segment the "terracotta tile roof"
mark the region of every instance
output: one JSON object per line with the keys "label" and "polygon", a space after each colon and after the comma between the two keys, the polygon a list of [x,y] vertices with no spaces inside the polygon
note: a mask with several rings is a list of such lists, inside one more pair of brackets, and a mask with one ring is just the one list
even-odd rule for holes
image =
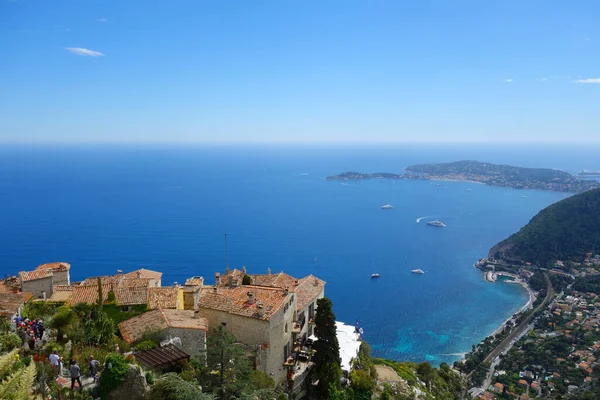
{"label": "terracotta tile roof", "polygon": [[[92,304],[97,303],[98,299],[98,290],[97,286],[75,286],[71,298],[67,302],[68,305],[72,306],[79,303],[85,303]],[[107,301],[109,292],[113,290],[114,285],[102,285],[103,303]]]}
{"label": "terracotta tile roof", "polygon": [[93,286],[97,287],[98,283],[98,278],[100,278],[103,286],[106,285],[118,285],[119,281],[121,280],[121,276],[117,275],[112,275],[114,276],[107,276],[93,277],[87,278],[83,281],[82,281],[80,285],[83,286]]}
{"label": "terracotta tile roof", "polygon": [[17,313],[20,306],[24,304],[28,301],[33,297],[33,293],[24,293],[21,292],[17,293],[0,293],[0,315],[7,316],[11,316]]}
{"label": "terracotta tile roof", "polygon": [[322,280],[312,275],[310,275],[300,279],[299,284],[294,287],[289,289],[296,293],[297,298],[296,301],[297,306],[297,310],[301,310],[307,307],[311,303],[317,299],[320,294],[324,289],[325,281]]}
{"label": "terracotta tile roof", "polygon": [[135,342],[141,339],[146,333],[150,332],[163,330],[168,327],[166,322],[160,310],[156,310],[148,312],[141,315],[124,321],[118,324],[119,329],[124,339],[129,343]]}
{"label": "terracotta tile roof", "polygon": [[250,275],[251,281],[253,285],[263,286],[267,286],[283,288],[289,287],[291,291],[294,286],[297,279],[283,272],[273,274],[254,274]]}
{"label": "terracotta tile roof", "polygon": [[[216,295],[214,292],[214,287],[204,287],[201,292],[199,303],[199,307],[227,312],[233,314],[267,320],[281,308],[285,304],[288,297],[283,289],[279,288],[250,285],[245,285],[236,287],[218,287]],[[263,305],[264,315],[259,317],[257,306],[260,302]],[[249,292],[254,293],[255,299],[254,305],[249,303]]]}
{"label": "terracotta tile roof", "polygon": [[19,276],[22,280],[24,282],[41,279],[46,278],[54,276],[53,275],[52,269],[48,268],[49,269],[37,269],[33,271],[29,271],[25,272],[26,271],[19,272]]}
{"label": "terracotta tile roof", "polygon": [[208,330],[208,322],[206,318],[194,318],[194,311],[190,310],[159,309],[147,312],[141,315],[122,322],[118,325],[123,338],[129,343],[135,342],[143,338],[146,333],[163,330],[169,327],[183,329]]}
{"label": "terracotta tile roof", "polygon": [[150,287],[148,294],[148,309],[171,308],[177,308],[178,298],[178,287]]}
{"label": "terracotta tile roof", "polygon": [[70,270],[70,264],[65,262],[56,262],[52,263],[48,263],[40,265],[35,269],[52,269],[53,271],[62,272]]}
{"label": "terracotta tile roof", "polygon": [[71,299],[74,290],[74,286],[60,285],[55,285],[53,288],[53,292],[52,296],[47,300],[57,302],[67,302]]}
{"label": "terracotta tile roof", "polygon": [[185,283],[186,286],[203,286],[204,282],[204,281],[203,277],[199,276],[195,276],[191,278],[188,278]]}
{"label": "terracotta tile roof", "polygon": [[155,271],[142,268],[125,274],[123,275],[127,278],[142,278],[160,280],[162,277],[162,272]]}
{"label": "terracotta tile roof", "polygon": [[136,360],[147,366],[154,368],[159,368],[189,359],[190,356],[182,350],[171,344],[142,352],[136,352],[135,355]]}
{"label": "terracotta tile roof", "polygon": [[237,285],[241,285],[243,279],[244,273],[241,271],[237,269],[233,269],[233,270],[226,271],[220,278],[219,282],[219,286],[228,286],[232,284],[233,282],[237,280]]}
{"label": "terracotta tile roof", "polygon": [[119,286],[122,287],[144,287],[148,288],[151,284],[152,281],[156,279],[153,278],[122,278],[124,279],[120,280]]}
{"label": "terracotta tile roof", "polygon": [[117,274],[117,275],[86,278],[81,284],[81,286],[97,286],[98,282],[98,278],[100,278],[102,285],[111,285],[127,287],[135,287],[144,286],[148,287],[151,283],[154,278],[147,278],[127,277],[121,274]]}
{"label": "terracotta tile roof", "polygon": [[135,305],[142,305],[148,303],[148,287],[120,287],[116,289],[115,294],[116,300],[118,305],[122,306]]}

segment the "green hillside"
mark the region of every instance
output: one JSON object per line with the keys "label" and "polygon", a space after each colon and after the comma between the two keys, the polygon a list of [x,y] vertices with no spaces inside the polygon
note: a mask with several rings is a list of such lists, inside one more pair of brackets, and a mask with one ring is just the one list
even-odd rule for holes
{"label": "green hillside", "polygon": [[489,258],[502,259],[509,262],[527,261],[542,266],[547,266],[555,260],[568,260],[581,259],[589,252],[600,253],[600,189],[595,189],[570,197],[552,205],[539,212],[531,221],[518,232],[492,248],[489,254]]}

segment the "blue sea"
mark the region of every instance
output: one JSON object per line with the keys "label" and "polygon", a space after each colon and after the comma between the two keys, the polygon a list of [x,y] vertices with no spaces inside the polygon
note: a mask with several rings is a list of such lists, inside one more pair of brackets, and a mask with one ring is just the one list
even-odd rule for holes
{"label": "blue sea", "polygon": [[[302,146],[50,145],[6,145],[0,148],[0,274],[13,274],[53,260],[72,263],[72,280],[144,267],[164,272],[163,283],[184,282],[187,276],[203,275],[210,284],[216,272],[225,269],[224,234],[228,235],[229,267],[246,267],[253,273],[285,271],[298,277],[313,273],[327,281],[326,295],[332,299],[337,319],[353,325],[358,321],[376,356],[418,362],[427,360],[435,364],[454,361],[492,331],[527,301],[527,293],[518,285],[486,283],[473,265],[478,258],[486,256],[490,247],[517,230],[543,208],[568,196],[560,193],[492,187],[473,183],[380,180],[342,183],[324,180],[326,176],[346,171],[377,172],[401,172],[408,164],[472,159],[523,166],[558,168],[569,172],[598,168],[597,148],[478,146]],[[427,219],[439,219],[448,225],[443,229],[426,226]],[[416,267],[425,270],[425,275],[410,274]],[[375,271],[382,276],[376,280],[369,277]],[[389,202],[394,210],[379,209]]]}

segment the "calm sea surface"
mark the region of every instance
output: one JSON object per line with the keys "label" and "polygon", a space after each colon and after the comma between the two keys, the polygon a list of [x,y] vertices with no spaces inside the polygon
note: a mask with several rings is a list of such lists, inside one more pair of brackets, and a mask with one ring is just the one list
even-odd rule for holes
{"label": "calm sea surface", "polygon": [[[225,269],[223,233],[229,234],[229,265],[258,273],[285,271],[297,277],[313,273],[327,281],[326,295],[332,299],[337,318],[352,325],[358,320],[376,355],[399,360],[450,362],[472,347],[526,302],[526,292],[518,285],[487,284],[472,263],[486,255],[491,246],[517,230],[544,207],[567,196],[559,193],[515,190],[467,183],[407,181],[326,182],[324,176],[346,171],[396,172],[413,163],[472,159],[518,165],[558,168],[571,172],[600,167],[596,156],[598,149],[449,147],[267,147],[177,147],[3,146],[0,155],[0,274],[13,274],[45,262],[61,260],[72,263],[72,279],[143,267],[164,271],[163,283],[184,282],[187,276],[202,275],[211,283],[215,272]],[[440,230],[415,221],[419,216],[439,219],[448,225]],[[416,267],[427,272],[422,276],[409,273]],[[380,210],[381,204],[392,203],[394,210]],[[374,271],[382,276],[376,281],[369,278]]]}

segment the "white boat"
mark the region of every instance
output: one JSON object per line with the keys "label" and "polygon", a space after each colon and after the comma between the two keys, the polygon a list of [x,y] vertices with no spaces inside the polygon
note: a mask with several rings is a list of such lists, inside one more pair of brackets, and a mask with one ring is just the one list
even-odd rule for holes
{"label": "white boat", "polygon": [[469,188],[468,188],[464,190],[467,192],[471,192],[473,190]]}
{"label": "white boat", "polygon": [[393,209],[393,206],[391,204],[388,204],[381,206],[381,209]]}
{"label": "white boat", "polygon": [[427,222],[427,226],[428,225],[436,227],[446,227],[446,225],[440,221],[438,220],[434,220],[436,221],[431,221]]}
{"label": "white boat", "polygon": [[416,274],[424,274],[424,271],[420,269],[415,269],[410,271],[413,273]]}
{"label": "white boat", "polygon": [[378,278],[381,276],[377,273],[373,273],[371,276],[371,278]]}

